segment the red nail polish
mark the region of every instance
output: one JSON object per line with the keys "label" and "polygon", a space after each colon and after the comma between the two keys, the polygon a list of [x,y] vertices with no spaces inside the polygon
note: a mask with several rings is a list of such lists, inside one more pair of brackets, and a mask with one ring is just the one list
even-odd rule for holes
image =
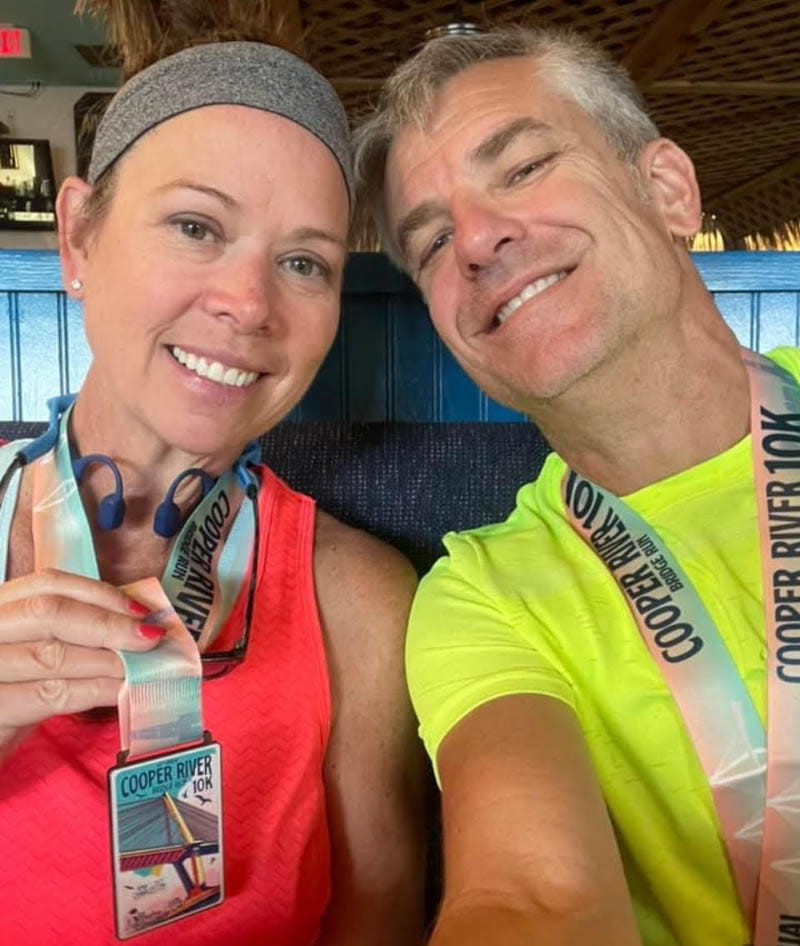
{"label": "red nail polish", "polygon": [[138,617],[144,617],[151,612],[151,608],[135,600],[131,599],[128,602],[128,610],[134,615]]}
{"label": "red nail polish", "polygon": [[159,626],[144,623],[139,625],[138,629],[140,636],[149,641],[158,640],[162,639],[166,633],[165,629]]}

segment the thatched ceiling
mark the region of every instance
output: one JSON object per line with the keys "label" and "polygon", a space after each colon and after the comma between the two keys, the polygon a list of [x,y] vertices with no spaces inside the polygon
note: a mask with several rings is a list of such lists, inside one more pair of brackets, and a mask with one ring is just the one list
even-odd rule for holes
{"label": "thatched ceiling", "polygon": [[628,66],[639,83],[660,129],[685,147],[695,160],[710,225],[712,213],[728,247],[741,245],[745,235],[760,234],[770,239],[777,230],[787,235],[800,222],[800,0],[528,0],[484,0],[478,2],[443,0],[286,0],[282,5],[304,33],[308,58],[335,83],[351,113],[366,106],[387,73],[424,39],[425,30],[459,19],[482,23],[527,22],[571,26],[587,33]]}
{"label": "thatched ceiling", "polygon": [[525,23],[571,27],[588,34],[628,67],[639,84],[662,133],[677,140],[694,158],[704,198],[707,231],[716,233],[716,247],[771,246],[800,249],[800,0],[475,0],[426,0],[276,0],[275,6],[302,40],[307,58],[335,84],[352,116],[367,108],[387,74],[423,41],[427,30],[460,20],[480,24]]}

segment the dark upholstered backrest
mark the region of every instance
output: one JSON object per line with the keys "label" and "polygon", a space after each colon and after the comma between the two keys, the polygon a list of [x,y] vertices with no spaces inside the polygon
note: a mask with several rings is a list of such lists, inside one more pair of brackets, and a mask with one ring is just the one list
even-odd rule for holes
{"label": "dark upholstered backrest", "polygon": [[[534,426],[517,423],[368,423],[286,422],[262,439],[263,460],[294,488],[315,498],[321,507],[342,520],[380,536],[401,549],[422,573],[441,553],[440,537],[447,531],[463,529],[504,519],[513,507],[516,489],[536,476],[549,449]],[[43,424],[0,423],[0,439],[31,437],[42,430]]]}

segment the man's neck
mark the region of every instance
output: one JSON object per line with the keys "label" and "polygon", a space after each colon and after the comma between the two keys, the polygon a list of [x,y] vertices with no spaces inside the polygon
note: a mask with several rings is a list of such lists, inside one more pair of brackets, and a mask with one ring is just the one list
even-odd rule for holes
{"label": "man's neck", "polygon": [[726,450],[745,436],[750,426],[748,378],[734,336],[721,321],[708,323],[700,332],[689,332],[647,353],[632,350],[578,382],[568,393],[536,407],[531,416],[554,450],[573,469],[617,495],[625,495],[691,467]]}

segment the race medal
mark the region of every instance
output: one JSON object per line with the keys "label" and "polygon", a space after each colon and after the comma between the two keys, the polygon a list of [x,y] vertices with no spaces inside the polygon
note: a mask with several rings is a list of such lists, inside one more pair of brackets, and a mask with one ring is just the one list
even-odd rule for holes
{"label": "race medal", "polygon": [[[117,766],[108,772],[113,894],[117,937],[126,939],[217,905],[224,900],[221,750],[204,729],[202,709],[202,666],[198,645],[204,646],[215,636],[240,588],[246,566],[246,532],[257,535],[254,510],[234,515],[230,497],[245,486],[256,488],[244,466],[255,459],[257,445],[252,441],[231,470],[222,475],[183,525],[162,579],[181,608],[179,613],[157,577],[142,579],[120,589],[151,610],[142,621],[162,627],[166,633],[156,649],[144,652],[117,650],[126,674],[117,700],[121,750]],[[55,448],[39,457],[34,465],[32,526],[36,568],[55,568],[96,579],[100,578],[91,533],[73,473],[68,434],[69,405],[55,405],[62,411]]]}
{"label": "race medal", "polygon": [[117,766],[108,772],[108,790],[110,806],[113,887],[116,935],[123,940],[220,904],[224,898],[223,845],[222,831],[221,752],[219,744],[209,741],[204,744]]}

